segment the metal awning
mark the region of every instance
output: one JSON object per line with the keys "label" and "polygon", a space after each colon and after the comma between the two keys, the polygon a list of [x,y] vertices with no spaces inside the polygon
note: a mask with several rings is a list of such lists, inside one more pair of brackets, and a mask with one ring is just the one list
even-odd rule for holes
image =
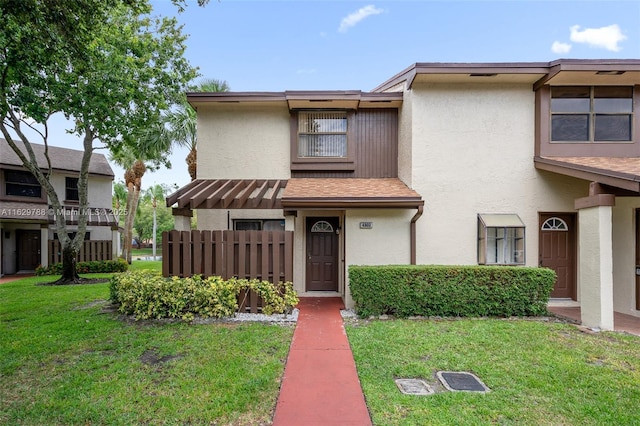
{"label": "metal awning", "polygon": [[478,214],[479,218],[486,227],[524,227],[524,224],[517,214]]}

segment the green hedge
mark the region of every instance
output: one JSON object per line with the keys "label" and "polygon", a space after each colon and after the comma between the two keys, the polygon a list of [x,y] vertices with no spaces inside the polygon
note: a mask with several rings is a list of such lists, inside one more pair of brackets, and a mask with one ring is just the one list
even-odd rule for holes
{"label": "green hedge", "polygon": [[298,298],[290,282],[282,283],[278,286],[266,281],[239,279],[224,280],[219,277],[211,277],[203,279],[199,276],[188,278],[163,278],[159,272],[145,271],[132,271],[124,274],[114,275],[110,281],[110,299],[114,304],[119,305],[118,309],[122,314],[134,315],[136,319],[145,319],[178,318],[188,321],[192,320],[197,316],[205,318],[210,317],[219,318],[233,316],[238,309],[238,295],[241,290],[254,290],[262,297],[263,303],[262,311],[264,314],[283,313],[291,310],[298,302]]}
{"label": "green hedge", "polygon": [[556,278],[555,271],[543,268],[494,266],[446,266],[430,265],[414,266],[349,266],[349,284],[357,313],[362,316],[390,314],[400,317],[417,316],[456,316],[467,317],[490,316],[530,316],[545,315],[547,311],[547,303]]}
{"label": "green hedge", "polygon": [[[77,271],[79,274],[94,273],[100,273],[123,272],[127,271],[128,267],[128,263],[122,259],[115,260],[95,261],[77,262]],[[37,266],[35,273],[37,276],[48,275],[58,275],[62,274],[63,263],[57,263],[47,267]]]}

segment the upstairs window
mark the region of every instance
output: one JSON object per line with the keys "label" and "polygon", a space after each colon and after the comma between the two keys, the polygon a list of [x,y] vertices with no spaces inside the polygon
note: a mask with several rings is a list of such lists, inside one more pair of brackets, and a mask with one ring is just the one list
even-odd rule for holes
{"label": "upstairs window", "polygon": [[624,142],[632,140],[633,92],[633,87],[604,86],[598,87],[570,86],[572,87],[553,87],[551,98],[551,142]]}
{"label": "upstairs window", "polygon": [[525,229],[524,224],[517,214],[482,214],[478,216],[478,263],[485,265],[521,265],[525,263]]}
{"label": "upstairs window", "polygon": [[5,194],[8,196],[14,196],[36,198],[42,198],[42,189],[40,184],[34,175],[28,171],[12,170],[5,170]]}
{"label": "upstairs window", "polygon": [[298,112],[298,158],[347,158],[347,113],[343,111],[311,111],[311,112]]}
{"label": "upstairs window", "polygon": [[78,184],[78,178],[65,177],[65,200],[70,201],[79,201]]}

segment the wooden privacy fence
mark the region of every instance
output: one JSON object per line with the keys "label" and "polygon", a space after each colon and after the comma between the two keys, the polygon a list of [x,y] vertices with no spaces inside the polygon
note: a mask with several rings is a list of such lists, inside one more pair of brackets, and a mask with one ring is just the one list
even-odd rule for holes
{"label": "wooden privacy fence", "polygon": [[[78,262],[92,261],[113,260],[112,244],[112,240],[85,240],[76,258]],[[59,240],[48,240],[48,264],[51,265],[62,262],[62,248]]]}
{"label": "wooden privacy fence", "polygon": [[[193,275],[212,276],[219,276],[226,280],[232,277],[244,279],[257,279],[275,283],[293,280],[293,231],[234,231],[230,230],[220,231],[203,230],[181,231],[162,232],[162,261],[163,275],[167,277],[171,276],[188,277]],[[240,309],[249,309],[255,313],[262,303],[254,292],[250,294],[240,294],[239,299]]]}

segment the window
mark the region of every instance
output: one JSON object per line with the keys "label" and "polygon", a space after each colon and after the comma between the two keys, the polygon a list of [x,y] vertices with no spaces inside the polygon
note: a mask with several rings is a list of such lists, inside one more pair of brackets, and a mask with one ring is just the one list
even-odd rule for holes
{"label": "window", "polygon": [[315,111],[311,112],[298,112],[298,157],[303,158],[343,158],[347,157],[347,113],[343,111],[324,111],[322,112]]}
{"label": "window", "polygon": [[632,141],[633,88],[613,86],[609,87],[593,87],[573,86],[571,87],[553,87],[551,98],[551,140],[555,142],[615,142]]}
{"label": "window", "polygon": [[272,220],[269,219],[265,220],[243,219],[235,219],[233,222],[233,229],[238,231],[242,230],[247,231],[253,230],[276,231],[285,231],[285,221],[280,219]]}
{"label": "window", "polygon": [[11,170],[5,170],[5,194],[11,196],[42,198],[42,189],[40,184],[37,180],[34,175],[27,171]]}
{"label": "window", "polygon": [[334,230],[331,224],[326,221],[318,221],[312,226],[311,231],[311,232],[318,233],[332,233],[335,231]]}
{"label": "window", "polygon": [[79,201],[78,184],[78,178],[65,177],[65,200],[70,201]]}
{"label": "window", "polygon": [[478,263],[490,265],[520,265],[525,263],[525,228],[523,223],[516,214],[482,214],[478,216]]}
{"label": "window", "polygon": [[557,217],[553,217],[546,220],[542,225],[541,230],[546,231],[568,231],[568,227],[565,221]]}

